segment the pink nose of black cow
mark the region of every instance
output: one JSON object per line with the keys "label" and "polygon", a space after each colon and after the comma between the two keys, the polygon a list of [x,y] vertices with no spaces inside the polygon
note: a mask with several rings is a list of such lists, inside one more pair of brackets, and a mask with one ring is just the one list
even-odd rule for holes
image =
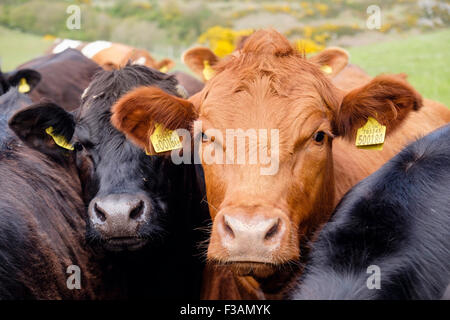
{"label": "pink nose of black cow", "polygon": [[139,227],[149,219],[151,206],[148,198],[143,195],[119,194],[115,194],[102,197],[97,197],[92,200],[89,206],[89,216],[93,226],[105,239],[118,238],[129,238],[136,237]]}

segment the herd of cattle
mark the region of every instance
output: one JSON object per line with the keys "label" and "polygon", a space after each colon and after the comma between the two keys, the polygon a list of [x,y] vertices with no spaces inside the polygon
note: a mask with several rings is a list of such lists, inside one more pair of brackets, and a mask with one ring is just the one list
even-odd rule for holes
{"label": "herd of cattle", "polygon": [[[273,30],[261,30],[244,39],[233,54],[220,60],[208,48],[191,48],[182,59],[203,81],[181,72],[166,73],[174,63],[168,60],[158,62],[145,51],[103,41],[88,44],[70,40],[57,42],[50,52],[0,76],[0,299],[102,299],[135,298],[268,299],[450,299],[450,213],[450,109],[437,102],[425,99],[400,75],[382,75],[372,78],[357,66],[349,64],[346,51],[331,47],[309,58],[296,50],[285,37]],[[223,132],[230,128],[279,129],[279,171],[273,175],[259,175],[260,164],[229,165],[210,163],[177,165],[171,161],[170,152],[152,153],[151,138],[157,123],[170,130],[191,128],[200,121],[203,133],[212,127]],[[355,135],[371,116],[387,128],[383,150],[366,150],[355,147]],[[68,266],[78,266],[81,273],[81,288],[68,288]],[[201,144],[224,148],[224,143],[202,133]],[[369,285],[372,268],[379,271],[378,285]]]}

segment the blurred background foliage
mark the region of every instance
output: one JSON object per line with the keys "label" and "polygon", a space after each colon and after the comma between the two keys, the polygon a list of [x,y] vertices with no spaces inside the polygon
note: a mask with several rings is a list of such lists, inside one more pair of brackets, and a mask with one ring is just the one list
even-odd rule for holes
{"label": "blurred background foliage", "polygon": [[[177,69],[187,71],[179,59],[183,51],[196,44],[209,46],[221,58],[234,50],[240,38],[256,29],[272,27],[286,35],[296,47],[309,53],[315,53],[329,46],[339,46],[347,48],[352,54],[352,62],[357,62],[371,73],[384,72],[383,63],[394,68],[386,71],[412,73],[410,80],[414,83],[417,72],[413,70],[405,70],[400,67],[408,68],[403,61],[418,63],[414,68],[426,70],[428,64],[439,65],[430,69],[441,71],[432,77],[445,82],[437,84],[438,90],[431,88],[431,81],[416,79],[423,86],[426,93],[441,97],[450,105],[450,95],[442,86],[448,87],[450,80],[449,68],[438,61],[449,61],[450,25],[450,2],[443,0],[325,0],[318,1],[290,0],[277,1],[257,0],[104,0],[0,0],[0,53],[3,69],[8,69],[45,51],[55,38],[69,38],[87,41],[100,40],[109,40],[147,49],[157,58],[168,57],[177,61]],[[75,3],[81,7],[81,30],[70,30],[66,27],[67,7]],[[366,27],[367,7],[374,4],[381,8],[382,24],[380,30],[370,30]],[[433,43],[426,42],[426,35],[430,35]],[[367,52],[376,53],[378,56],[368,56]],[[414,59],[407,56],[417,57],[422,53],[422,58]],[[419,40],[428,45],[415,44]],[[374,48],[382,47],[385,53]]]}
{"label": "blurred background foliage", "polygon": [[[157,47],[185,47],[197,42],[210,45],[221,55],[231,50],[240,34],[248,33],[248,30],[271,26],[282,32],[293,41],[303,40],[309,51],[316,52],[328,44],[346,44],[355,36],[369,31],[365,24],[367,17],[366,8],[373,3],[379,5],[382,10],[382,27],[380,31],[385,34],[428,30],[448,27],[450,19],[450,5],[448,1],[421,0],[358,0],[288,1],[211,0],[207,1],[191,0],[88,0],[70,1],[66,0],[1,0],[0,5],[0,25],[39,35],[49,35],[62,38],[71,38],[88,41],[101,39],[121,42],[153,50]],[[81,30],[70,30],[65,27],[67,16],[66,10],[69,4],[78,4],[81,8]]]}

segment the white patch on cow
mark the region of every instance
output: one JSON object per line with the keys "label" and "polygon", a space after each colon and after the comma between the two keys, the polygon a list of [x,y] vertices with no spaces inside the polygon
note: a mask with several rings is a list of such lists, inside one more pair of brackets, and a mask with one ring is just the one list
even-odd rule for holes
{"label": "white patch on cow", "polygon": [[67,49],[70,48],[76,49],[82,42],[77,40],[65,39],[64,39],[57,45],[55,47],[52,52],[52,53],[56,54],[62,52]]}
{"label": "white patch on cow", "polygon": [[83,92],[81,96],[81,99],[84,99],[89,89],[89,87],[87,87]]}
{"label": "white patch on cow", "polygon": [[141,57],[137,59],[133,62],[133,64],[140,65],[145,65],[146,61],[146,58],[145,57]]}
{"label": "white patch on cow", "polygon": [[176,87],[177,92],[182,98],[187,99],[189,96],[187,90],[180,84],[179,83]]}
{"label": "white patch on cow", "polygon": [[99,52],[112,46],[112,43],[108,41],[103,41],[99,40],[101,41],[95,41],[88,44],[84,47],[81,51],[86,57],[91,58],[97,54]]}

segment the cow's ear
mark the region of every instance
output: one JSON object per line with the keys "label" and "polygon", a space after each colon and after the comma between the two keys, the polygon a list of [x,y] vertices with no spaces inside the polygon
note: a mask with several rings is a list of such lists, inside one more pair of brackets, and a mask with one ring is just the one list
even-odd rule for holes
{"label": "cow's ear", "polygon": [[75,122],[72,114],[69,113],[59,106],[53,103],[45,102],[35,104],[20,110],[12,116],[9,122],[9,126],[22,141],[30,147],[52,156],[59,156],[63,152],[73,150],[73,146],[69,142],[72,138],[75,128]]}
{"label": "cow's ear", "polygon": [[335,47],[331,47],[326,49],[310,58],[309,61],[319,65],[320,69],[326,74],[331,77],[333,77],[336,75],[344,68],[348,65],[349,55],[347,51],[343,49]]}
{"label": "cow's ear", "polygon": [[404,77],[395,75],[382,75],[375,78],[367,84],[361,87],[348,92],[343,98],[341,104],[336,113],[334,124],[334,128],[335,134],[344,138],[352,140],[355,139],[357,130],[367,122],[369,117],[376,119],[381,125],[386,126],[386,134],[388,134],[396,129],[408,115],[413,110],[418,110],[423,104],[421,95],[410,85],[404,79]]}
{"label": "cow's ear", "polygon": [[208,81],[212,77],[214,72],[212,67],[219,62],[219,58],[207,47],[196,47],[189,49],[183,54],[182,59],[185,64],[196,74],[203,79],[204,82]]}
{"label": "cow's ear", "polygon": [[28,93],[32,91],[37,85],[41,79],[41,74],[37,71],[30,69],[24,69],[18,70],[12,72],[8,74],[8,81],[11,86],[18,87],[18,91],[22,93]]}
{"label": "cow's ear", "polygon": [[151,154],[158,154],[155,150],[150,140],[150,137],[158,125],[162,128],[170,130],[183,129],[190,129],[193,122],[197,117],[196,111],[193,105],[187,100],[170,95],[158,88],[154,87],[139,87],[128,93],[119,99],[111,109],[112,113],[111,122],[118,130],[122,132],[132,141],[141,148]]}
{"label": "cow's ear", "polygon": [[157,63],[156,69],[157,69],[161,72],[167,73],[167,72],[175,66],[175,64],[173,60],[166,58],[165,58],[158,62]]}

